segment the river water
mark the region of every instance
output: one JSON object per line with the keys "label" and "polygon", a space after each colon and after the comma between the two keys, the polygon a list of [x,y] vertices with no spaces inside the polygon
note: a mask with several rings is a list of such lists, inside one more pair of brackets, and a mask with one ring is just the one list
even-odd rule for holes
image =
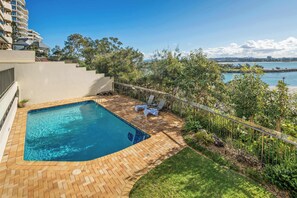
{"label": "river water", "polygon": [[[262,78],[262,80],[271,86],[273,86],[277,85],[278,81],[283,79],[284,78],[285,79],[285,83],[289,85],[287,86],[297,86],[297,72],[281,72],[277,73],[265,73]],[[288,68],[286,69],[293,68],[297,68],[297,62],[256,62],[258,63],[250,62],[245,62],[248,63],[250,65],[252,65],[257,64],[262,66],[266,69],[272,69],[278,67],[282,69]],[[238,75],[238,73],[227,73],[223,75],[225,76],[225,82],[228,82],[234,78],[234,75]],[[242,64],[240,65],[246,64],[243,62],[233,62],[231,63],[235,65]]]}

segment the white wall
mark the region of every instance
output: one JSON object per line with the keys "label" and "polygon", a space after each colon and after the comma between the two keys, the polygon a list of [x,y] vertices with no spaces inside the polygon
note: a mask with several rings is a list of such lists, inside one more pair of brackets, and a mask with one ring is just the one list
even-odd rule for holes
{"label": "white wall", "polygon": [[13,64],[0,64],[0,66],[13,66],[15,69],[15,78],[18,83],[20,92],[20,99],[29,99],[29,104],[33,104],[54,101],[72,98],[75,98],[94,95],[103,91],[107,91],[112,90],[112,84],[113,80],[107,77],[104,77],[104,74],[96,74],[95,71],[88,71],[84,68],[77,68],[75,64],[66,64],[63,62],[37,62],[35,63]]}
{"label": "white wall", "polygon": [[[2,159],[3,155],[7,141],[14,119],[17,109],[17,104],[18,100],[19,99],[15,98],[12,105],[10,110],[7,116],[1,129],[0,130],[0,162]],[[1,97],[0,102],[0,119],[2,119],[9,106],[13,99],[17,90],[17,83],[14,83],[6,93]]]}
{"label": "white wall", "polygon": [[9,69],[13,68],[13,66],[8,66],[10,65],[4,66],[5,65],[0,65],[0,71],[8,70]]}
{"label": "white wall", "polygon": [[33,51],[25,51],[7,50],[0,50],[0,63],[30,63],[35,62],[35,52]]}

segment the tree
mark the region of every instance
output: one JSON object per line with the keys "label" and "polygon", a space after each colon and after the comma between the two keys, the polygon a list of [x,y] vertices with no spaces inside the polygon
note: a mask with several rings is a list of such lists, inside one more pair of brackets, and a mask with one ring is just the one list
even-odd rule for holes
{"label": "tree", "polygon": [[78,61],[83,60],[82,57],[82,51],[86,42],[85,38],[82,35],[78,34],[73,34],[69,36],[65,42],[65,46],[63,49],[64,53],[63,54],[63,60],[71,60],[75,62],[80,62]]}
{"label": "tree", "polygon": [[208,60],[206,56],[203,54],[202,50],[198,50],[190,53],[190,55],[183,58],[181,62],[182,62],[184,66],[184,70],[181,75],[183,75],[181,81],[182,85],[182,91],[183,95],[189,99],[198,103],[210,106],[216,105],[223,100],[225,87],[220,67],[216,62]]}
{"label": "tree", "polygon": [[60,61],[62,59],[63,55],[63,51],[60,46],[56,45],[51,51],[51,55],[50,55],[49,59],[55,61]]}
{"label": "tree", "polygon": [[277,111],[276,118],[276,130],[281,131],[281,124],[283,119],[288,115],[289,111],[288,107],[289,103],[289,98],[287,85],[282,81],[279,81],[277,87],[277,101],[276,99],[277,106],[276,113]]}
{"label": "tree", "polygon": [[265,93],[269,86],[261,80],[262,72],[256,69],[251,73],[244,73],[240,75],[235,76],[235,79],[231,81],[228,87],[229,91],[229,95],[231,104],[234,108],[236,116],[243,118],[249,119],[250,121],[254,122],[255,115],[260,112],[263,105],[263,98]]}
{"label": "tree", "polygon": [[140,76],[140,72],[138,68],[137,68],[140,63],[142,62],[143,58],[143,54],[140,52],[132,48],[126,47],[128,48],[123,48],[115,51],[103,54],[100,53],[95,56],[94,62],[93,64],[96,69],[97,73],[105,73],[106,75],[114,77],[116,81],[135,84],[138,78],[139,80]]}
{"label": "tree", "polygon": [[269,90],[265,93],[265,97],[263,99],[263,107],[259,115],[260,124],[271,128],[275,128],[277,131],[281,131],[281,127],[283,122],[287,117],[290,113],[290,109],[289,106],[290,104],[289,99],[289,95],[287,86],[283,81],[279,81],[277,86],[275,90]]}
{"label": "tree", "polygon": [[167,92],[176,95],[178,94],[180,85],[180,78],[182,75],[183,67],[184,67],[182,63],[180,62],[181,56],[181,54],[177,48],[175,51],[164,50],[162,51],[156,52],[153,57],[153,60],[146,64],[146,76],[147,80],[146,82],[148,86],[152,86],[152,88],[153,88]]}
{"label": "tree", "polygon": [[94,63],[95,58],[101,56],[110,54],[120,50],[123,49],[122,45],[123,45],[119,40],[118,38],[110,37],[108,38],[106,37],[99,40],[97,39],[94,41],[89,38],[85,40],[87,40],[87,42],[85,42],[84,48],[82,51],[82,55],[85,61],[84,62],[84,63],[88,70],[89,69],[97,69],[98,64]]}

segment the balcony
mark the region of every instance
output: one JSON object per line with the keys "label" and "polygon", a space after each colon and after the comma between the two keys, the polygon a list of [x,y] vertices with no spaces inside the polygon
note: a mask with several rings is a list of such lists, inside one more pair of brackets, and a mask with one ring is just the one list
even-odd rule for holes
{"label": "balcony", "polygon": [[11,11],[12,11],[12,5],[9,3],[5,1],[3,1],[4,10],[5,9]]}
{"label": "balcony", "polygon": [[17,0],[17,2],[23,6],[25,6],[25,1],[23,0]]}
{"label": "balcony", "polygon": [[0,19],[4,19],[4,14],[0,8]]}
{"label": "balcony", "polygon": [[10,14],[6,13],[2,14],[4,15],[4,19],[7,21],[12,22],[12,16]]}
{"label": "balcony", "polygon": [[12,33],[12,27],[9,25],[4,25],[4,31],[11,33]]}
{"label": "balcony", "polygon": [[8,44],[12,44],[13,42],[12,38],[10,37],[4,36],[4,37],[8,42]]}

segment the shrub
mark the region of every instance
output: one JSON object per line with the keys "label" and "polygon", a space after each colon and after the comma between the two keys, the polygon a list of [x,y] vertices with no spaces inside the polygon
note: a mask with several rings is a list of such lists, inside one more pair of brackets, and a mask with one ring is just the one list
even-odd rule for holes
{"label": "shrub", "polygon": [[199,132],[195,133],[195,136],[194,136],[197,143],[203,144],[205,145],[209,145],[215,142],[214,141],[214,140],[212,135],[208,133],[204,130],[200,130]]}
{"label": "shrub", "polygon": [[264,176],[267,180],[268,181],[277,186],[281,189],[286,190],[290,192],[291,197],[297,197],[297,164],[292,162],[287,163],[283,163],[278,165],[273,166],[271,165],[266,166],[264,170]]}
{"label": "shrub", "polygon": [[199,120],[196,118],[192,116],[189,116],[186,120],[184,127],[183,126],[183,131],[186,132],[196,132],[202,129],[202,125],[201,125]]}
{"label": "shrub", "polygon": [[297,138],[297,125],[294,124],[294,123],[287,121],[286,122],[282,124],[282,129],[283,133],[290,135],[296,138]]}

